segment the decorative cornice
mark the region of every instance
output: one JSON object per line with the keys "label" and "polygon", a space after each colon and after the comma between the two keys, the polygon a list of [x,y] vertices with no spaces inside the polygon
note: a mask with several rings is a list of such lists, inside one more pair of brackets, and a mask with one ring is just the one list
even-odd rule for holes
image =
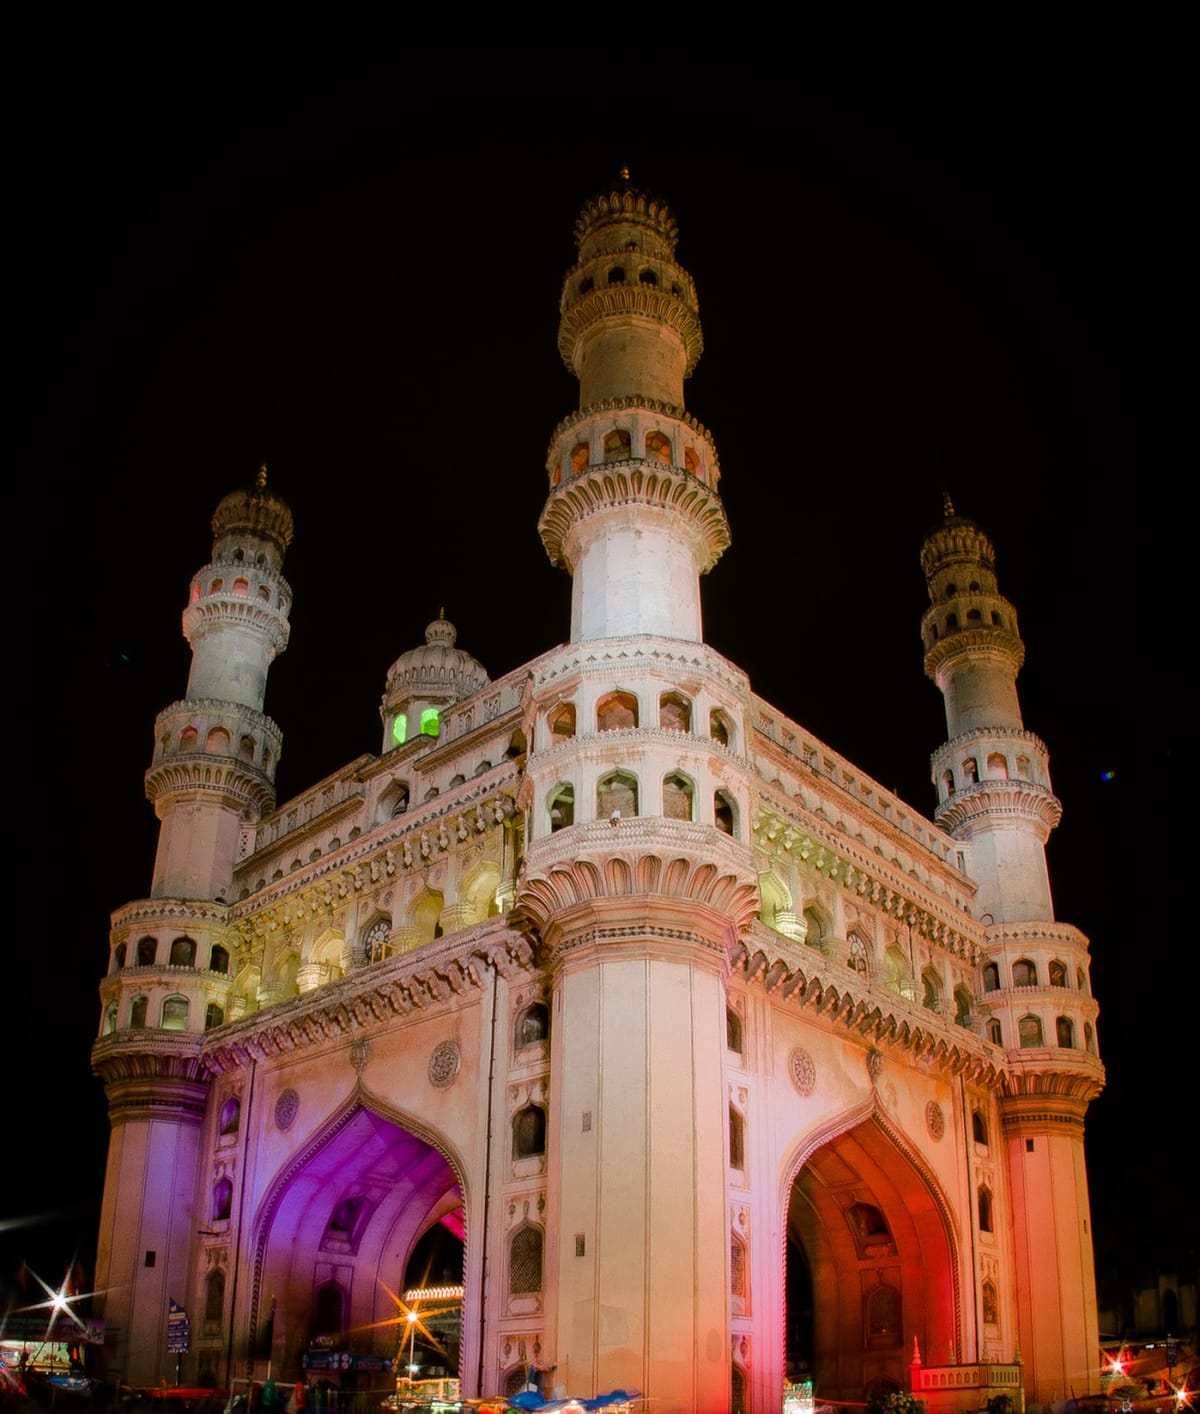
{"label": "decorative cornice", "polygon": [[638,394],[628,394],[594,402],[567,415],[554,428],[547,449],[547,459],[551,464],[559,440],[577,426],[605,413],[629,410],[644,410],[684,424],[708,444],[712,452],[715,484],[717,477],[717,453],[712,433],[702,422],[686,409],[665,401]]}
{"label": "decorative cornice", "polygon": [[931,680],[938,682],[938,673],[956,665],[960,658],[977,658],[990,655],[1000,658],[1015,676],[1024,663],[1025,649],[1022,640],[1009,630],[996,626],[972,626],[954,631],[949,635],[934,642],[925,655],[925,673]]}
{"label": "decorative cornice", "polygon": [[960,838],[980,821],[994,822],[1002,818],[1026,820],[1037,826],[1040,839],[1043,843],[1062,818],[1062,806],[1058,799],[1045,787],[1016,778],[984,780],[959,790],[939,804],[934,816],[938,825],[956,838]]}
{"label": "decorative cornice", "polygon": [[567,369],[577,377],[580,372],[575,363],[575,354],[580,341],[587,332],[612,317],[636,315],[670,328],[678,335],[686,353],[685,377],[691,374],[703,351],[703,336],[697,311],[681,298],[658,286],[624,283],[596,288],[562,311],[558,335],[558,348]]}
{"label": "decorative cornice", "polygon": [[116,1032],[95,1042],[92,1049],[92,1070],[104,1083],[112,1125],[138,1120],[164,1120],[197,1125],[204,1113],[209,1082],[201,1067],[198,1051],[199,1037],[186,1033],[149,1030],[129,1031]]}
{"label": "decorative cornice", "polygon": [[927,1011],[913,1007],[910,1016],[902,999],[889,995],[882,998],[859,979],[859,987],[821,973],[832,966],[828,959],[814,957],[812,971],[807,972],[780,949],[768,953],[754,946],[755,939],[737,944],[730,954],[730,971],[741,972],[747,983],[813,1014],[832,1030],[842,1030],[876,1046],[904,1054],[984,1088],[997,1088],[1002,1075],[994,1060],[995,1049],[976,1038],[974,1034],[948,1024]]}
{"label": "decorative cornice", "polygon": [[260,599],[233,595],[226,590],[204,596],[188,604],[182,615],[183,633],[189,644],[213,631],[234,625],[244,629],[249,627],[265,638],[273,654],[277,655],[286,649],[290,634],[289,620],[282,611]]}
{"label": "decorative cornice", "polygon": [[239,813],[250,812],[256,817],[275,806],[274,784],[258,769],[234,757],[212,755],[199,748],[196,753],[161,759],[148,769],[143,780],[147,799],[156,804],[180,795],[207,795]]}
{"label": "decorative cornice", "polygon": [[702,574],[710,570],[731,541],[725,510],[718,496],[699,479],[680,469],[634,457],[626,461],[598,464],[551,491],[539,520],[538,530],[552,563],[570,568],[564,556],[564,544],[574,525],[592,515],[610,509],[640,506],[669,511],[692,523],[703,551],[698,568]]}
{"label": "decorative cornice", "polygon": [[1075,1052],[1073,1066],[1049,1068],[1044,1061],[1030,1061],[1028,1068],[1010,1055],[1005,1071],[1001,1097],[1001,1114],[1006,1131],[1018,1132],[1023,1127],[1039,1123],[1082,1125],[1087,1105],[1100,1094],[1105,1082],[1104,1068],[1098,1059]]}

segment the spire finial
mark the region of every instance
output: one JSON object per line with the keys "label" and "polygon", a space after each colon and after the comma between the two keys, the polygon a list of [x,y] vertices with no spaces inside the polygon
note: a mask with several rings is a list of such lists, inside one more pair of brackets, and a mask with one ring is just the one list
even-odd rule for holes
{"label": "spire finial", "polygon": [[630,170],[627,165],[623,165],[619,171],[619,178],[627,183],[630,179]]}
{"label": "spire finial", "polygon": [[443,605],[439,610],[439,620],[445,620],[445,611]]}
{"label": "spire finial", "polygon": [[265,489],[267,482],[267,465],[265,460],[258,469],[256,480],[256,485],[259,490]]}
{"label": "spire finial", "polygon": [[943,510],[946,518],[951,518],[955,516],[955,510],[949,492],[943,491],[942,495],[943,503]]}

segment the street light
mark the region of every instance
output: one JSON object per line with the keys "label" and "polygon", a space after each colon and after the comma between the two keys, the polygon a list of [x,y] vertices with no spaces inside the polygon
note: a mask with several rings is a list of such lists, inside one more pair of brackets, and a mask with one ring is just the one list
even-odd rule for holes
{"label": "street light", "polygon": [[414,1361],[414,1350],[416,1329],[418,1318],[416,1310],[410,1309],[407,1313],[407,1320],[410,1330],[410,1347],[408,1367],[409,1380],[410,1386],[414,1381],[414,1377],[417,1367]]}

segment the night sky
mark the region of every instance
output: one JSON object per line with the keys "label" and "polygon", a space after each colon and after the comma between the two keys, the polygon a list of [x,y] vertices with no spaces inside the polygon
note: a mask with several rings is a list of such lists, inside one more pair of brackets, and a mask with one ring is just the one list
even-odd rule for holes
{"label": "night sky", "polygon": [[1001,592],[1016,605],[1028,658],[1018,683],[1026,726],[1046,739],[1064,819],[1048,847],[1057,914],[1090,935],[1107,1088],[1089,1112],[1086,1141],[1101,1284],[1123,1262],[1195,1262],[1194,1174],[1178,1143],[1195,1122],[1195,943],[1181,916],[1182,670],[1192,630],[1181,591],[1187,452],[1183,300],[1195,263],[1184,251],[1184,115],[1169,74],[1037,75],[809,87],[784,67],[751,69],[707,51],[675,51],[655,82],[578,74],[575,49],[405,50],[395,64],[361,67],[220,60],[173,69],[31,63],[15,86],[22,113],[8,170],[10,254],[9,605],[17,638],[9,669],[10,837],[17,853],[5,970],[6,1157],[0,1161],[0,1284],[24,1257],[49,1280],[77,1254],[92,1263],[107,1130],[102,1092],[89,1067],[111,909],[148,893],[157,825],[142,788],[156,712],[184,694],[190,656],[179,623],[191,574],[209,558],[213,507],[264,462],[297,527],[284,570],[295,592],[291,645],[271,670],[266,707],[284,731],[280,801],[380,742],[379,704],[388,667],[441,609],[495,678],[567,637],[570,579],[550,566],[536,533],[549,434],[578,398],[556,350],[558,299],[580,204],[628,163],[635,181],[665,196],[680,222],[679,260],[696,278],[706,347],[685,398],[716,438],[734,544],[704,582],[705,638],[749,672],[753,688],[926,815],[934,809],[928,755],[946,736],[940,694],[922,675],[920,541],[940,517],[942,491],[993,537]]}

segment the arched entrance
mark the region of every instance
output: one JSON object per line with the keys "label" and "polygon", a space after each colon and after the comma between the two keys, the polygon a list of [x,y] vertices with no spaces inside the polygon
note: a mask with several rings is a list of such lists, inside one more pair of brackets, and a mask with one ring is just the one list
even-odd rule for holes
{"label": "arched entrance", "polygon": [[914,1337],[926,1359],[943,1361],[959,1346],[960,1314],[953,1231],[949,1210],[925,1164],[875,1114],[816,1147],[802,1163],[790,1189],[787,1215],[785,1365],[788,1379],[812,1379],[818,1399],[861,1401],[891,1388],[907,1388]]}
{"label": "arched entrance", "polygon": [[327,1380],[342,1387],[391,1388],[395,1377],[382,1369],[383,1360],[408,1364],[413,1348],[409,1309],[418,1311],[421,1375],[458,1375],[462,1295],[437,1298],[439,1321],[430,1320],[433,1302],[413,1295],[414,1286],[425,1287],[436,1268],[435,1286],[444,1293],[457,1256],[457,1283],[462,1283],[463,1197],[459,1178],[447,1158],[431,1142],[396,1121],[357,1103],[318,1133],[273,1184],[257,1226],[249,1332],[251,1361],[269,1360],[278,1380]]}

